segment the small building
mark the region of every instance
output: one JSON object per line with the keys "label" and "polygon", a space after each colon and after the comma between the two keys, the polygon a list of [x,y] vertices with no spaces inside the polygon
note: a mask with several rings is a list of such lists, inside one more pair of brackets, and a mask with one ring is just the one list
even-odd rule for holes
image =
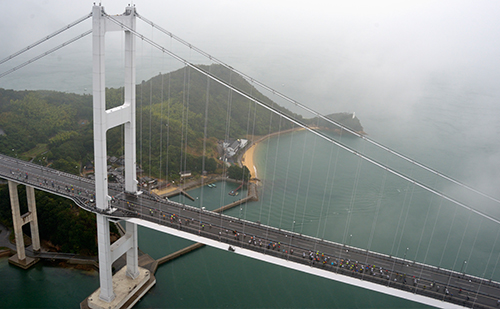
{"label": "small building", "polygon": [[84,165],[84,169],[86,172],[90,172],[93,171],[94,167],[92,163],[90,161],[88,162]]}
{"label": "small building", "polygon": [[179,173],[181,178],[185,178],[190,177],[192,176],[191,171],[182,171]]}
{"label": "small building", "polygon": [[248,143],[248,140],[246,139],[242,139],[238,140],[240,141],[240,147],[239,145],[240,149],[241,149],[245,148]]}
{"label": "small building", "polygon": [[140,178],[140,182],[144,187],[149,186],[155,185],[157,182],[157,180],[153,178],[147,176],[143,176],[145,177]]}
{"label": "small building", "polygon": [[248,140],[246,139],[237,139],[237,140],[230,142],[223,142],[224,154],[226,158],[231,158],[236,155],[240,149],[242,149],[248,144]]}

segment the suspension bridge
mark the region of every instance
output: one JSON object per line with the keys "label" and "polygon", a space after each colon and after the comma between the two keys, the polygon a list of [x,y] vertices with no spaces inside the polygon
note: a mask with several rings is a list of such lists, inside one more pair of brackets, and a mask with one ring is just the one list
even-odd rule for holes
{"label": "suspension bridge", "polygon": [[[367,248],[359,248],[346,243],[333,241],[326,237],[311,236],[294,231],[293,224],[291,231],[268,224],[212,212],[183,203],[172,202],[151,194],[137,191],[136,125],[135,40],[138,38],[191,69],[204,75],[214,83],[221,85],[298,127],[304,128],[319,139],[329,143],[351,155],[411,184],[488,222],[500,223],[495,217],[425,183],[403,173],[319,130],[300,119],[265,102],[179,56],[160,44],[136,31],[136,17],[175,40],[284,100],[316,117],[336,126],[365,142],[420,169],[451,182],[464,190],[469,190],[495,203],[500,201],[409,158],[325,116],[236,70],[179,38],[137,13],[134,7],[127,7],[123,15],[108,15],[102,6],[94,6],[92,12],[62,29],[0,61],[4,63],[92,17],[94,28],[50,50],[1,74],[1,78],[35,61],[92,33],[93,52],[94,151],[95,181],[61,172],[0,154],[0,177],[9,181],[13,211],[16,239],[23,224],[32,223],[32,235],[37,228],[36,211],[32,200],[29,214],[20,215],[15,187],[19,184],[72,199],[79,207],[96,214],[98,227],[100,289],[88,299],[91,308],[119,307],[128,301],[128,297],[150,283],[150,274],[138,265],[137,225],[153,229],[245,256],[337,281],[438,307],[455,307],[496,308],[499,300],[500,284],[489,277],[467,274],[464,270],[465,260],[460,271],[406,259],[408,248],[403,257],[375,252]],[[122,31],[125,35],[125,80],[123,106],[106,109],[105,86],[105,34],[112,31]],[[108,184],[106,130],[124,125],[125,180],[122,185]],[[109,237],[109,220],[125,220],[127,229],[126,235],[111,245]],[[127,257],[127,265],[113,275],[110,265],[125,253]],[[22,242],[18,241],[18,258],[22,263],[26,258]],[[494,253],[495,242],[488,257],[488,263],[498,252]],[[208,138],[205,123],[204,139]],[[40,250],[38,243],[33,250]]]}

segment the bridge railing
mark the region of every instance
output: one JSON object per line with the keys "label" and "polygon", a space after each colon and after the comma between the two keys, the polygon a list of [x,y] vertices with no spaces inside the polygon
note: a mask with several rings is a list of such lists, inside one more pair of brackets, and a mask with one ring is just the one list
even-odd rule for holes
{"label": "bridge railing", "polygon": [[[228,244],[228,250],[231,246],[243,248],[278,258],[371,282],[459,304],[461,302],[456,298],[446,299],[447,295],[418,283],[413,285],[406,283],[407,273],[387,268],[377,268],[367,262],[376,259],[385,261],[396,265],[405,261],[400,258],[361,249],[318,238],[284,230],[274,227],[205,210],[188,205],[166,200],[146,192],[131,199],[115,189],[123,189],[119,186],[114,188],[116,195],[110,203],[110,209],[104,210],[97,209],[90,199],[94,193],[94,181],[48,168],[31,163],[0,155],[0,177],[24,184],[71,199],[79,206],[88,211],[104,214],[121,219],[132,218],[138,218]],[[324,254],[330,259],[317,261],[307,257],[302,257],[300,252],[310,252],[311,248],[306,248],[296,243],[307,243],[311,246],[324,248]],[[416,262],[407,262],[416,267],[453,277],[459,278],[465,276],[460,273]],[[467,279],[473,281],[479,286],[484,285],[500,288],[500,283],[473,276],[466,275]],[[267,245],[277,241],[278,236],[289,239],[278,251]],[[365,261],[350,261],[346,254],[342,255],[343,250],[363,256]],[[40,170],[41,175],[33,175],[23,176],[22,167],[29,167],[36,170]],[[261,231],[258,245],[256,235],[245,235],[245,229],[257,229]],[[236,237],[229,229],[229,224],[238,224],[240,237]],[[449,282],[434,282],[444,287],[461,288]],[[471,291],[471,295],[482,295],[490,297],[497,297],[483,292],[479,290]],[[56,178],[50,176],[58,176],[68,180],[68,186],[63,186]],[[193,215],[187,216],[182,214],[183,210],[199,217],[194,220]],[[209,218],[216,219],[211,222],[217,222],[220,218],[220,224],[208,224]],[[247,242],[247,236],[256,238],[251,244]],[[146,200],[152,202],[148,205],[142,205]],[[218,234],[210,229],[224,231]],[[169,218],[176,212],[173,221]],[[174,210],[169,212],[164,209],[169,208]]]}

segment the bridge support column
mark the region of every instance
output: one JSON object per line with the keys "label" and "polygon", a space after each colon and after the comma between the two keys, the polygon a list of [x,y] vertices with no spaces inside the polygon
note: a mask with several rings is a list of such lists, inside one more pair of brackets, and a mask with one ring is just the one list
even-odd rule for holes
{"label": "bridge support column", "polygon": [[126,234],[125,236],[129,235],[130,239],[130,247],[127,251],[127,259],[126,257],[127,265],[127,269],[126,273],[129,278],[135,279],[139,275],[138,256],[138,248],[137,229],[137,225],[133,223],[126,221]]}
{"label": "bridge support column", "polygon": [[30,223],[32,238],[33,250],[40,250],[40,242],[38,230],[38,226],[35,201],[34,188],[28,186],[26,187],[28,200],[29,211],[23,215],[20,214],[19,200],[17,188],[18,184],[9,180],[8,182],[12,213],[14,231],[16,243],[17,254],[8,259],[10,263],[25,269],[29,268],[36,263],[39,259],[26,256],[25,249],[24,237],[22,228],[24,224]]}
{"label": "bridge support column", "polygon": [[96,217],[97,224],[98,242],[99,273],[100,284],[100,288],[99,299],[104,301],[109,302],[113,301],[115,297],[113,290],[112,277],[112,268],[111,251],[109,221],[107,217],[103,215],[97,214]]}
{"label": "bridge support column", "polygon": [[[138,266],[138,256],[137,225],[127,222],[126,227],[126,234],[114,243],[110,245],[109,221],[106,215],[111,215],[114,210],[109,203],[107,169],[107,148],[106,133],[109,129],[123,125],[125,138],[124,144],[125,156],[125,191],[129,194],[137,194],[136,165],[136,123],[135,80],[136,76],[135,65],[135,36],[130,30],[134,31],[136,26],[136,13],[134,7],[127,6],[124,14],[110,17],[105,13],[103,7],[94,5],[92,13],[93,21],[93,89],[94,155],[95,178],[96,192],[95,199],[97,208],[101,213],[97,215],[100,287],[97,291],[88,298],[88,305],[92,308],[115,308],[120,307],[124,304],[135,303],[155,282],[154,278],[147,269]],[[112,31],[123,31],[125,36],[125,69],[124,100],[123,105],[106,110],[105,65],[105,34]],[[126,252],[126,266],[112,275],[112,263],[125,254]]]}
{"label": "bridge support column", "polygon": [[40,245],[40,241],[38,225],[36,205],[35,195],[34,188],[29,186],[26,186],[27,197],[28,205],[28,209],[31,214],[30,226],[32,242],[32,246],[34,251],[40,251],[41,247]]}
{"label": "bridge support column", "polygon": [[[121,308],[126,304],[133,304],[139,300],[141,296],[149,290],[156,282],[149,270],[138,266],[137,225],[126,221],[126,234],[112,244],[110,244],[109,229],[109,220],[106,216],[97,214],[99,250],[99,265],[100,287],[88,298],[87,303],[90,308],[98,309],[105,308]],[[126,253],[126,266],[119,270],[113,276],[111,264],[124,255]]]}
{"label": "bridge support column", "polygon": [[26,259],[25,251],[23,234],[22,227],[23,225],[21,216],[20,211],[18,194],[17,187],[18,184],[11,181],[8,181],[10,199],[12,212],[13,221],[13,225],[15,236],[17,252],[18,259],[22,261]]}
{"label": "bridge support column", "polygon": [[113,288],[113,283],[112,264],[125,253],[127,254],[126,259],[126,269],[125,276],[133,279],[139,278],[140,273],[138,262],[137,224],[126,222],[126,234],[111,245],[110,240],[109,220],[106,216],[97,214],[98,237],[100,290],[99,295],[99,299],[108,302],[115,300],[115,294]]}

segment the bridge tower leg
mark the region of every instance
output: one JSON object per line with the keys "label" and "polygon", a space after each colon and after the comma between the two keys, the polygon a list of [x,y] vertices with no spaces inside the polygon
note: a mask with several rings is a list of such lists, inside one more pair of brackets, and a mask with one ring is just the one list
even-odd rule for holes
{"label": "bridge tower leg", "polygon": [[9,257],[9,262],[13,264],[26,269],[30,267],[39,260],[36,258],[27,257],[25,251],[25,246],[22,228],[23,225],[30,223],[33,251],[40,251],[40,241],[38,229],[38,225],[34,192],[34,188],[28,186],[26,187],[29,211],[22,216],[20,212],[19,201],[17,188],[18,184],[9,180],[8,183],[10,199],[13,219],[13,223],[16,242],[17,254],[10,258]]}
{"label": "bridge tower leg", "polygon": [[30,186],[26,186],[26,188],[28,207],[29,213],[31,213],[30,228],[31,231],[32,245],[34,251],[40,251],[41,247],[40,245],[40,241],[38,225],[35,194],[34,188]]}
{"label": "bridge tower leg", "polygon": [[[94,160],[96,193],[95,197],[96,205],[101,214],[97,214],[99,265],[100,288],[88,298],[90,308],[106,308],[119,307],[134,294],[134,289],[141,289],[147,281],[152,286],[155,281],[150,281],[150,272],[138,266],[138,251],[137,226],[131,222],[126,222],[126,234],[114,243],[110,243],[109,221],[108,216],[114,211],[109,202],[113,199],[108,194],[106,135],[107,130],[124,124],[125,146],[125,191],[130,194],[137,194],[136,165],[136,111],[135,100],[136,96],[135,73],[135,36],[128,29],[135,30],[136,20],[135,8],[127,6],[124,14],[108,16],[101,5],[94,5],[92,10],[93,22],[93,100],[94,134]],[[124,100],[123,105],[106,110],[105,91],[105,33],[111,31],[123,31],[125,36],[125,69]],[[112,263],[126,253],[126,267],[112,276]]]}

